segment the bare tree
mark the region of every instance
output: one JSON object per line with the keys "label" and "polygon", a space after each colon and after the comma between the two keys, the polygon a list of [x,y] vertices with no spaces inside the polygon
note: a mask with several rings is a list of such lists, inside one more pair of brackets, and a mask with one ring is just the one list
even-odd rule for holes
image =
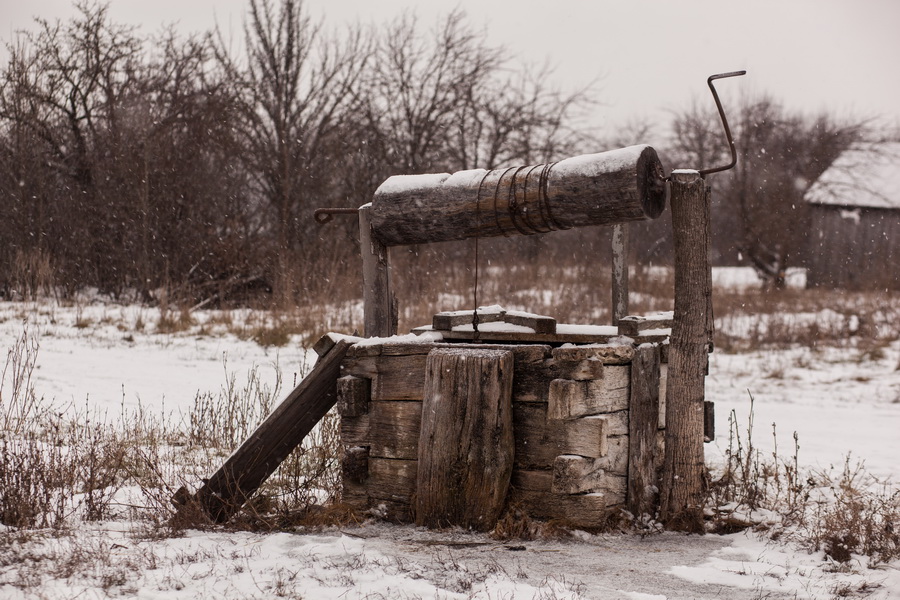
{"label": "bare tree", "polygon": [[[743,98],[737,106],[726,110],[732,125],[738,157],[737,166],[732,170],[715,176],[713,181],[713,225],[716,260],[727,263],[744,257],[755,267],[763,279],[777,286],[784,284],[784,271],[803,251],[806,237],[804,193],[840,152],[864,133],[864,122],[843,122],[828,114],[822,114],[811,117],[787,111],[769,95]],[[714,111],[695,106],[676,115],[673,124],[675,154],[679,163],[700,168],[728,162],[728,149]]]}
{"label": "bare tree", "polygon": [[278,264],[279,292],[287,295],[294,286],[289,267],[292,256],[302,246],[315,202],[323,192],[330,170],[340,163],[335,151],[337,138],[357,100],[357,86],[368,56],[365,37],[360,30],[349,30],[342,38],[326,36],[320,23],[313,22],[299,0],[281,0],[277,6],[269,0],[251,0],[249,18],[245,26],[247,62],[243,67],[226,54],[220,35],[218,58],[230,76],[241,83],[242,108],[239,130],[245,149],[246,168],[253,178],[257,194],[273,210]]}
{"label": "bare tree", "polygon": [[168,31],[155,45],[157,55],[147,54],[145,41],[132,30],[110,22],[105,5],[79,4],[79,14],[66,23],[38,22],[38,33],[24,33],[10,49],[10,61],[0,76],[0,122],[4,138],[2,160],[12,168],[1,181],[4,239],[11,240],[5,264],[17,256],[49,257],[60,283],[69,291],[89,285],[114,294],[132,290],[146,293],[157,287],[182,287],[226,253],[239,254],[224,240],[251,239],[244,208],[235,201],[243,197],[244,174],[236,166],[232,130],[234,97],[222,73],[214,71],[207,42],[202,38],[181,40]]}
{"label": "bare tree", "polygon": [[369,92],[365,109],[374,152],[383,157],[391,173],[422,173],[446,170],[449,166],[446,154],[448,136],[459,127],[460,109],[479,95],[479,90],[502,62],[502,51],[487,45],[484,34],[474,31],[468,24],[463,13],[456,9],[442,19],[428,35],[423,33],[414,14],[407,12],[389,25],[379,38],[374,61],[366,85]]}
{"label": "bare tree", "polygon": [[[79,260],[65,262],[72,271],[62,275],[76,278],[105,279],[115,267],[115,261],[103,260],[97,249],[111,237],[115,239],[121,232],[119,214],[98,202],[96,170],[101,162],[99,138],[117,126],[117,109],[130,90],[140,46],[129,28],[113,26],[107,19],[105,6],[78,3],[79,16],[64,24],[38,20],[38,34],[26,33],[12,49],[0,106],[0,119],[13,123],[20,136],[25,134],[40,142],[40,151],[51,170],[38,170],[48,191],[38,197],[38,235],[51,253],[77,255]],[[85,235],[72,235],[74,229],[83,229]]]}
{"label": "bare tree", "polygon": [[525,69],[509,73],[505,70],[497,69],[476,86],[469,89],[457,107],[454,126],[447,137],[447,155],[456,169],[483,168],[495,168],[503,165],[545,162],[576,153],[585,146],[587,137],[575,128],[578,118],[592,106],[590,85],[571,93],[565,93],[552,87],[553,70],[547,65],[537,70]]}

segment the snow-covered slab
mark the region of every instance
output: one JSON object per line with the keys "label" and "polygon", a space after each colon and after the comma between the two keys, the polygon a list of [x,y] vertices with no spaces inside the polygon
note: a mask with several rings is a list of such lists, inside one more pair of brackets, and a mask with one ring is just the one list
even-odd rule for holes
{"label": "snow-covered slab", "polygon": [[[478,328],[478,332],[505,333],[536,333],[533,328],[513,324],[501,321],[495,322],[479,323]],[[474,325],[471,323],[454,326],[451,331],[458,332],[467,332],[474,333]]]}
{"label": "snow-covered slab", "polygon": [[434,330],[451,330],[458,326],[468,323],[472,323],[475,313],[478,317],[479,323],[488,323],[497,321],[501,321],[506,313],[505,309],[499,305],[481,306],[474,310],[469,309],[465,310],[445,311],[433,315],[432,326]]}
{"label": "snow-covered slab", "polygon": [[[557,324],[555,333],[544,333],[536,332],[531,328],[495,322],[495,323],[480,323],[477,336],[470,323],[456,327],[451,330],[440,330],[444,340],[512,343],[579,344],[602,344],[633,345],[636,340],[627,336],[620,336],[616,326]],[[641,342],[664,342],[668,337],[668,330],[665,330],[665,335],[653,336],[644,334],[640,336]],[[416,335],[435,331],[432,327],[420,327],[413,330]]]}
{"label": "snow-covered slab", "polygon": [[674,311],[668,311],[645,315],[629,315],[619,320],[618,327],[619,332],[623,335],[633,336],[644,335],[668,335],[674,322]]}
{"label": "snow-covered slab", "polygon": [[[553,334],[556,330],[556,320],[551,317],[520,311],[506,311],[502,306],[496,305],[478,307],[477,311],[469,310],[446,311],[433,315],[432,328],[436,330],[449,331],[474,331],[475,312],[477,312],[479,331]],[[495,323],[501,323],[497,325],[486,326]]]}

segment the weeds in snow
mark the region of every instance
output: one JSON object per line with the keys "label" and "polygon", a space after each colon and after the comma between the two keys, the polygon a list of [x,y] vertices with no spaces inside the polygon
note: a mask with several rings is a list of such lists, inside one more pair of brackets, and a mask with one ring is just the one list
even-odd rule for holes
{"label": "weeds in snow", "polygon": [[741,435],[733,413],[729,419],[729,440],[723,472],[713,479],[709,491],[707,515],[710,519],[709,528],[717,532],[731,532],[753,527],[766,532],[774,539],[785,536],[812,552],[822,551],[835,562],[845,563],[857,556],[866,556],[870,567],[900,559],[900,490],[888,483],[875,481],[865,470],[862,463],[853,464],[848,456],[839,474],[830,471],[802,473],[799,464],[799,442],[797,434],[793,435],[794,446],[792,456],[786,460],[778,455],[775,424],[771,431],[776,443],[771,457],[764,457],[753,444],[753,395],[745,436]]}
{"label": "weeds in snow", "polygon": [[[171,527],[171,495],[187,481],[197,481],[207,476],[269,414],[282,391],[280,371],[274,384],[264,383],[256,369],[251,371],[244,386],[226,369],[226,383],[218,394],[197,394],[192,410],[178,422],[170,416],[155,417],[142,409],[122,414],[113,422],[86,407],[79,412],[53,410],[34,391],[32,376],[40,345],[26,328],[7,353],[0,391],[0,525],[22,529],[47,528],[63,529],[80,520],[90,521],[119,516],[124,508],[132,517],[151,526],[143,535]],[[338,500],[340,485],[337,415],[331,413],[281,466],[260,491],[239,526],[271,528],[301,522],[306,517],[317,523],[339,518],[315,507]],[[201,514],[197,519],[175,527],[203,525]]]}
{"label": "weeds in snow", "polygon": [[21,434],[25,425],[35,419],[42,403],[35,394],[32,380],[39,344],[37,338],[30,332],[26,322],[21,336],[17,338],[12,347],[8,349],[5,363],[0,376],[0,435],[9,434],[15,436]]}

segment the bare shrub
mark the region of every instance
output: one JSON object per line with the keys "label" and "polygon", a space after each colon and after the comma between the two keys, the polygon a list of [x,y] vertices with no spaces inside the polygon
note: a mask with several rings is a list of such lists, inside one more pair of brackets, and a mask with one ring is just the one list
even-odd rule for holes
{"label": "bare shrub", "polygon": [[127,472],[125,468],[131,448],[118,430],[103,422],[99,422],[88,415],[76,420],[77,425],[72,427],[67,446],[71,449],[75,460],[73,476],[76,482],[76,491],[79,495],[84,512],[83,518],[90,521],[107,519],[111,516],[111,505],[116,494],[124,482]]}
{"label": "bare shrub", "polygon": [[218,393],[200,393],[195,397],[193,406],[187,418],[189,443],[195,446],[220,449],[229,452],[243,441],[273,409],[282,389],[281,373],[278,369],[275,383],[271,386],[262,381],[256,367],[251,369],[244,384],[238,386],[236,374],[228,371],[227,361],[223,361],[226,383]]}
{"label": "bare shrub", "polygon": [[122,469],[128,449],[114,428],[98,420],[87,411],[74,417],[64,417],[35,395],[31,378],[40,344],[25,329],[8,353],[3,378],[12,382],[8,394],[0,386],[0,417],[0,523],[21,528],[46,527],[62,528],[78,510],[83,511],[83,517],[90,521],[109,517],[110,504],[122,481]]}
{"label": "bare shrub", "polygon": [[35,248],[24,250],[17,250],[13,263],[12,284],[24,300],[33,300],[50,295],[55,286],[55,276],[49,252],[42,248]]}
{"label": "bare shrub", "polygon": [[46,443],[33,437],[22,439],[0,440],[0,523],[11,527],[26,528],[63,527],[71,506],[72,497],[74,493],[74,483],[72,459],[63,447]]}
{"label": "bare shrub", "polygon": [[195,323],[190,311],[186,305],[179,308],[173,308],[163,301],[159,308],[159,316],[156,327],[156,332],[161,333],[168,334],[181,332],[189,330]]}
{"label": "bare shrub", "polygon": [[751,393],[750,398],[751,406],[745,433],[743,437],[733,411],[729,416],[729,440],[725,455],[726,461],[722,473],[710,482],[707,504],[717,511],[711,528],[717,531],[726,531],[745,528],[753,524],[753,519],[747,518],[747,513],[760,508],[780,514],[783,524],[803,523],[810,494],[810,480],[801,477],[799,462],[799,439],[795,431],[793,435],[793,453],[787,460],[778,455],[777,432],[774,423],[772,432],[776,447],[769,460],[760,453],[753,441],[754,429],[753,397]]}
{"label": "bare shrub", "polygon": [[[140,408],[112,423],[88,409],[64,416],[49,410],[34,394],[30,378],[39,344],[25,333],[8,353],[3,381],[10,384],[2,390],[3,428],[0,432],[0,523],[17,527],[64,527],[73,519],[97,520],[116,516],[114,509],[123,506],[116,499],[118,492],[127,486],[137,487],[143,504],[128,504],[134,518],[150,527],[142,535],[172,535],[187,527],[208,527],[212,524],[199,508],[193,516],[174,523],[171,502],[177,488],[208,476],[271,412],[282,393],[282,374],[277,368],[275,383],[265,382],[255,367],[242,385],[224,363],[225,383],[217,394],[197,394],[194,406],[181,422],[173,423],[164,415],[156,418]],[[323,511],[318,507],[337,501],[340,487],[339,431],[337,414],[330,413],[273,475],[244,513],[254,518],[244,522],[267,528],[306,519]]]}
{"label": "bare shrub", "polygon": [[298,512],[302,514],[309,512],[310,507],[332,504],[338,501],[342,487],[340,429],[340,416],[332,409],[317,425],[298,448],[294,450],[276,471],[262,491],[273,499],[273,507],[276,512],[285,515]]}
{"label": "bare shrub", "polygon": [[869,557],[869,567],[890,562],[900,556],[900,491],[886,484],[878,484],[865,471],[862,462],[852,465],[849,456],[844,463],[842,473],[836,480],[828,474],[820,474],[822,488],[828,492],[813,505],[813,510],[802,540],[811,551],[823,550],[828,556],[841,563],[848,562],[855,554]]}
{"label": "bare shrub", "polygon": [[772,425],[776,443],[771,457],[765,457],[753,446],[753,416],[751,395],[751,409],[745,437],[741,436],[732,412],[728,447],[723,472],[711,482],[707,502],[708,530],[724,533],[755,527],[768,532],[773,539],[784,535],[810,551],[823,551],[832,559],[841,563],[847,562],[857,555],[868,557],[870,567],[890,562],[900,556],[900,490],[889,483],[879,482],[867,473],[861,463],[852,465],[848,456],[840,474],[836,476],[832,472],[801,473],[798,457],[799,442],[795,432],[793,456],[785,460],[778,455],[776,430]]}
{"label": "bare shrub", "polygon": [[39,340],[31,334],[26,323],[23,327],[22,333],[8,350],[2,373],[0,373],[0,431],[17,435],[22,433],[29,422],[35,419],[41,407],[41,401],[35,394],[32,378],[36,363],[39,347]]}

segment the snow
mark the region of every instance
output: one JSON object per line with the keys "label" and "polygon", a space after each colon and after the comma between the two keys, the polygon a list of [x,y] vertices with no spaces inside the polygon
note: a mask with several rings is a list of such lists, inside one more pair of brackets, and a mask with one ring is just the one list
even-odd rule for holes
{"label": "snow", "polygon": [[551,173],[553,177],[573,176],[584,177],[595,177],[607,173],[614,172],[635,164],[638,158],[647,146],[642,144],[600,153],[581,155],[565,159],[553,165]]}
{"label": "snow", "polygon": [[674,311],[660,311],[658,312],[640,316],[637,318],[641,321],[666,321],[674,319]]}
{"label": "snow", "polygon": [[[574,534],[572,539],[503,542],[460,530],[437,531],[379,523],[306,533],[188,532],[182,537],[143,536],[140,523],[112,521],[80,524],[62,535],[37,532],[12,547],[0,542],[0,596],[6,600],[121,597],[148,599],[208,598],[425,599],[523,599],[540,598],[658,600],[686,599],[833,598],[838,590],[866,590],[874,600],[900,598],[900,563],[869,569],[863,557],[839,568],[822,554],[809,554],[785,542],[774,543],[751,532],[721,536]],[[216,325],[217,313],[198,311],[195,325],[183,333],[155,334],[156,309],[92,304],[67,307],[0,302],[0,340],[9,347],[22,332],[24,322],[41,341],[34,381],[38,394],[74,411],[83,406],[117,415],[123,406],[155,411],[188,410],[197,392],[218,391],[230,376],[240,385],[255,371],[265,384],[275,388],[279,374],[288,383],[305,375],[316,356],[296,338],[282,349],[265,349]],[[752,393],[755,446],[764,454],[793,455],[793,432],[798,432],[800,466],[809,469],[841,468],[846,460],[864,460],[867,469],[877,478],[897,480],[897,448],[900,419],[900,340],[893,340],[878,358],[863,357],[846,348],[793,348],[736,354],[712,353],[706,395],[717,404],[716,440],[705,446],[708,462],[721,465],[728,442],[729,415],[733,410],[742,436],[747,428]],[[565,331],[615,333],[615,328],[559,325]],[[378,340],[429,343],[417,335]],[[91,557],[78,569],[65,568],[77,556]],[[254,318],[236,310],[230,317],[237,321]],[[772,515],[748,514],[747,519],[765,519]],[[9,556],[28,556],[28,561],[10,560]],[[11,531],[0,529],[0,541]]]}
{"label": "snow", "polygon": [[805,196],[806,201],[812,204],[816,204],[894,209],[900,208],[900,142],[891,143],[858,143],[842,153],[808,190]]}
{"label": "snow", "polygon": [[[479,323],[478,328],[479,332],[508,333],[535,333],[534,329],[529,327],[512,324],[501,321],[495,322]],[[460,332],[475,332],[472,323],[458,325],[453,327],[451,331]]]}
{"label": "snow", "polygon": [[361,346],[371,346],[387,344],[405,344],[414,343],[423,344],[441,341],[443,338],[440,332],[432,331],[426,331],[420,334],[413,333],[386,337],[354,338],[354,345]]}
{"label": "snow", "polygon": [[876,477],[896,479],[899,474],[896,453],[900,428],[900,372],[896,368],[900,360],[900,342],[894,342],[883,358],[876,361],[862,361],[845,349],[826,349],[814,351],[803,347],[776,352],[755,352],[732,355],[716,351],[710,357],[710,374],[707,380],[707,399],[716,402],[716,442],[706,446],[708,458],[717,459],[723,455],[728,443],[728,416],[734,410],[741,432],[747,429],[752,393],[755,431],[754,442],[764,454],[771,454],[775,445],[771,424],[776,423],[777,446],[782,454],[793,454],[793,431],[798,433],[801,464],[816,469],[841,468],[849,454],[852,462],[864,459],[866,468]]}
{"label": "snow", "polygon": [[428,190],[439,186],[451,176],[447,173],[440,173],[438,174],[402,175],[397,175],[390,177],[381,184],[375,191],[375,197],[396,195],[423,190]]}
{"label": "snow", "polygon": [[455,172],[441,184],[448,187],[455,187],[475,189],[479,186],[484,179],[488,171],[484,169],[472,169]]}
{"label": "snow", "polygon": [[[201,323],[188,334],[160,334],[153,331],[159,312],[139,307],[115,307],[99,304],[32,311],[23,304],[0,304],[0,341],[7,348],[22,334],[24,321],[27,315],[29,332],[41,341],[34,377],[38,395],[72,411],[88,406],[117,415],[121,408],[132,409],[148,407],[154,410],[177,411],[190,409],[198,392],[218,391],[233,375],[239,384],[245,383],[254,371],[262,380],[274,382],[279,371],[287,382],[301,379],[315,360],[315,353],[304,348],[297,338],[283,348],[265,348],[252,341],[240,339],[235,334],[218,332],[211,325],[205,333]],[[214,312],[202,312],[198,315],[207,319],[216,316]],[[134,325],[142,321],[147,324],[140,330]]]}
{"label": "snow", "polygon": [[[744,291],[760,288],[764,282],[752,268],[744,267],[715,267],[712,271],[712,280],[715,288],[737,291]],[[801,267],[791,267],[786,270],[785,277],[786,287],[794,289],[804,289],[806,285],[806,269]]]}
{"label": "snow", "polygon": [[[506,314],[506,310],[501,305],[490,305],[486,306],[477,307],[477,314],[483,316],[492,315],[502,315]],[[444,311],[440,314],[452,317],[455,316],[471,316],[473,312],[471,309],[466,310],[447,311]]]}
{"label": "snow", "polygon": [[568,324],[557,324],[556,333],[561,336],[572,335],[586,335],[609,336],[616,336],[618,333],[618,327],[609,325],[590,325]]}

